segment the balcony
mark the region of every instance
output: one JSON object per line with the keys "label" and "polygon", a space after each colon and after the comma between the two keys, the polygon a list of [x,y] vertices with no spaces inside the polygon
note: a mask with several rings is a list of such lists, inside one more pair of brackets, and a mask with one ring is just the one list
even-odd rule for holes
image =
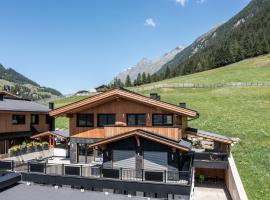
{"label": "balcony", "polygon": [[195,152],[194,157],[194,161],[193,161],[195,169],[196,168],[203,168],[220,169],[227,169],[228,165],[228,154],[226,153],[207,152],[206,152]]}
{"label": "balcony", "polygon": [[123,191],[135,192],[137,191],[149,193],[155,193],[165,198],[170,194],[184,195],[188,197],[190,193],[193,177],[192,169],[189,171],[161,171],[141,170],[127,169],[121,168],[117,169],[107,168],[102,168],[102,166],[96,165],[97,166],[83,165],[49,164],[43,161],[39,162],[37,161],[33,161],[25,163],[21,162],[5,161],[0,161],[0,169],[3,171],[14,171],[20,173],[23,181],[32,182],[39,184],[60,185],[69,185],[78,188],[83,188],[91,190],[100,191],[104,189],[110,189],[114,191]]}
{"label": "balcony", "polygon": [[134,130],[139,129],[146,131],[151,132],[164,137],[177,141],[179,141],[182,137],[182,131],[181,126],[162,127],[152,127],[142,126],[144,127],[138,126],[121,126],[117,125],[115,126],[108,126],[104,127],[104,137],[106,138],[114,136],[127,132]]}

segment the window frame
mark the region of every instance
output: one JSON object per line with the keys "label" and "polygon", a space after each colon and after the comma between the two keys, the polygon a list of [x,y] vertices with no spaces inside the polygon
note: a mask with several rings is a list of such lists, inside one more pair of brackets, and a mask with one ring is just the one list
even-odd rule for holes
{"label": "window frame", "polygon": [[[173,126],[174,124],[174,114],[169,114],[157,113],[153,113],[152,116],[152,126]],[[161,115],[162,117],[162,124],[155,124],[154,121],[154,116],[157,115]],[[170,124],[165,124],[165,116],[171,116],[172,118],[172,123]]]}
{"label": "window frame", "polygon": [[[39,114],[31,114],[31,125],[39,125]],[[34,122],[33,123],[33,118],[34,116],[36,121]]]}
{"label": "window frame", "polygon": [[[98,113],[97,118],[97,126],[99,127],[103,127],[113,125],[115,125],[116,121],[116,114],[114,113]],[[114,116],[114,124],[109,124],[101,125],[100,122],[100,116],[102,116],[103,115],[110,116],[108,115],[113,116]],[[108,123],[108,117],[106,117],[106,123]]]}
{"label": "window frame", "polygon": [[[76,123],[77,127],[94,127],[94,114],[92,113],[77,113],[77,125]],[[81,117],[84,116],[85,123],[84,125],[80,124],[80,117]],[[86,123],[89,121],[87,121],[88,119],[86,118],[90,117],[91,115],[91,124]]]}
{"label": "window frame", "polygon": [[[126,116],[126,125],[131,127],[134,126],[146,126],[147,124],[147,114],[145,113],[127,113]],[[138,116],[140,115],[144,115],[145,119],[145,123],[143,124],[138,124],[138,118],[139,120]],[[129,122],[129,116],[130,116],[133,115],[135,116],[135,124],[133,125],[131,125],[127,122]]]}
{"label": "window frame", "polygon": [[[26,123],[26,116],[23,114],[13,114],[12,117],[12,125],[25,125]],[[19,116],[24,118],[21,118],[24,120],[21,121],[19,120],[18,122],[17,117]],[[13,121],[16,120],[16,122]],[[15,118],[17,119],[14,119]]]}

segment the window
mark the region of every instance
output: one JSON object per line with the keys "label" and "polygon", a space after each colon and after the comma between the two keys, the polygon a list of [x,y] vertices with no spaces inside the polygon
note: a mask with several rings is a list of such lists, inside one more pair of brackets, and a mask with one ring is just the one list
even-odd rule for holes
{"label": "window", "polygon": [[32,114],[31,117],[31,123],[32,125],[36,125],[39,124],[39,115],[37,114]]}
{"label": "window", "polygon": [[77,127],[93,127],[94,125],[94,119],[93,114],[77,114]]}
{"label": "window", "polygon": [[171,114],[153,114],[152,118],[152,122],[153,126],[169,126],[173,125],[173,115]]}
{"label": "window", "polygon": [[12,115],[12,124],[15,125],[25,124],[25,115]]}
{"label": "window", "polygon": [[114,125],[116,120],[115,114],[98,114],[98,126],[101,127],[105,126],[106,125]]}
{"label": "window", "polygon": [[145,126],[146,124],[146,114],[127,114],[127,125],[130,126]]}

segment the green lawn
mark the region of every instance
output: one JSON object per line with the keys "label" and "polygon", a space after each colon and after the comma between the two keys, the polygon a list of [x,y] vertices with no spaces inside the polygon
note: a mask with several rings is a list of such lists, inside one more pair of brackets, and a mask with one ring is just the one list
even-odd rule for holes
{"label": "green lawn", "polygon": [[[176,104],[180,102],[186,102],[189,108],[197,110],[200,114],[200,118],[189,122],[189,126],[230,136],[240,138],[241,142],[234,146],[232,151],[245,188],[250,200],[265,200],[270,199],[270,87],[223,87],[225,88],[205,89],[187,89],[183,88],[177,89],[161,89],[154,91],[143,92],[143,94],[148,96],[150,92],[156,92],[160,94],[162,100]],[[253,59],[249,59],[226,67],[186,76],[176,78],[151,84],[183,82],[192,83],[207,83],[211,84],[215,83],[236,82],[265,82],[270,81],[270,56],[268,55]],[[69,103],[86,97],[70,97],[72,98],[63,99],[55,102],[57,107],[62,106]],[[68,127],[67,121],[63,119],[57,119],[57,127]]]}
{"label": "green lawn", "polygon": [[181,76],[154,83],[146,84],[142,86],[147,86],[165,83],[190,83],[213,84],[221,83],[236,82],[270,82],[270,55],[266,55],[262,56],[256,58],[248,59],[242,61],[234,64],[229,65],[225,67],[219,68],[198,73],[184,76]]}
{"label": "green lawn", "polygon": [[[247,193],[250,199],[270,199],[270,120],[270,87],[228,87],[216,89],[164,89],[153,91],[160,94],[162,100],[172,103],[187,102],[187,106],[200,112],[200,118],[189,123],[190,126],[222,134],[233,137],[241,138],[241,142],[233,147],[233,154],[240,174]],[[148,96],[149,93],[142,93]]]}

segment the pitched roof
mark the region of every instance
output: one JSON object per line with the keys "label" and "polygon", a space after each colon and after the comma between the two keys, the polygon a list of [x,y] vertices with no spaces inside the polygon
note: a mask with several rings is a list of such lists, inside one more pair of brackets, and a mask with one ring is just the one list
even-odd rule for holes
{"label": "pitched roof", "polygon": [[0,91],[0,96],[2,96],[6,98],[18,99],[22,99],[22,98],[18,96],[13,94],[6,91]]}
{"label": "pitched roof", "polygon": [[77,111],[82,109],[87,106],[92,105],[96,105],[102,103],[102,100],[107,99],[111,99],[119,97],[146,104],[150,106],[159,107],[165,110],[167,110],[175,113],[179,113],[185,115],[189,117],[196,118],[199,116],[198,112],[185,108],[180,107],[169,103],[153,99],[125,89],[121,89],[117,88],[118,89],[113,89],[103,93],[95,95],[85,99],[72,103],[54,110],[50,112],[50,116],[60,116],[69,112],[73,111]]}
{"label": "pitched roof", "polygon": [[48,131],[37,134],[32,136],[31,138],[39,138],[46,137],[50,135],[51,135],[61,138],[69,138],[69,130],[60,130],[56,131]]}
{"label": "pitched roof", "polygon": [[3,100],[0,100],[0,111],[7,111],[24,112],[32,112],[47,113],[51,110],[45,106],[44,106],[32,101],[23,100],[13,99],[8,99],[4,98]]}
{"label": "pitched roof", "polygon": [[94,143],[93,143],[88,146],[92,147],[96,146],[113,142],[117,141],[130,137],[135,136],[139,136],[165,145],[178,149],[185,151],[189,151],[190,150],[192,145],[189,142],[181,140],[180,142],[177,142],[173,140],[157,135],[154,133],[139,129],[134,130],[130,131],[114,136],[110,137]]}
{"label": "pitched roof", "polygon": [[188,134],[197,135],[195,136],[202,137],[214,140],[215,141],[223,142],[224,143],[231,144],[233,142],[232,139],[226,136],[214,133],[212,133],[205,131],[189,127],[186,130]]}

